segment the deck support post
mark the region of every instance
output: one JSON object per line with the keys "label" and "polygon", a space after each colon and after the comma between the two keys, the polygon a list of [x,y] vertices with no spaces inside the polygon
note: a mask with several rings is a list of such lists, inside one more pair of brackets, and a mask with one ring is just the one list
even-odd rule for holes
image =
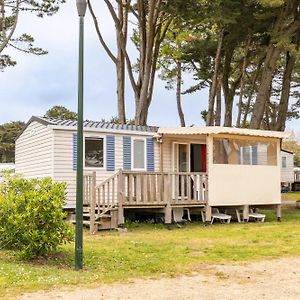
{"label": "deck support post", "polygon": [[276,211],[277,221],[280,222],[281,222],[282,213],[281,208],[281,204],[277,204],[279,205],[276,205]]}
{"label": "deck support post", "polygon": [[89,194],[90,192],[90,232],[91,234],[95,234],[96,231],[98,231],[98,227],[95,223],[95,219],[96,201],[96,172],[93,172],[91,180],[90,189]]}
{"label": "deck support post", "polygon": [[243,218],[244,222],[248,222],[249,218],[249,205],[244,205],[243,208]]}
{"label": "deck support post", "polygon": [[172,222],[172,209],[170,204],[169,201],[166,205],[165,210],[164,208],[164,212],[165,218],[164,216],[165,222],[165,224],[171,224]]}
{"label": "deck support post", "polygon": [[124,191],[124,177],[122,171],[123,170],[119,170],[118,179],[118,184],[117,191],[118,197],[118,226],[122,227],[123,226],[125,222],[123,205]]}
{"label": "deck support post", "polygon": [[210,205],[206,204],[205,211],[205,221],[207,222],[211,222],[212,212],[212,207]]}
{"label": "deck support post", "polygon": [[167,181],[164,187],[165,188],[167,192],[166,193],[166,197],[165,202],[166,200],[166,206],[164,210],[165,215],[164,216],[165,220],[165,224],[171,224],[172,222],[172,209],[171,205],[172,195],[172,181],[171,174],[168,174],[167,179]]}

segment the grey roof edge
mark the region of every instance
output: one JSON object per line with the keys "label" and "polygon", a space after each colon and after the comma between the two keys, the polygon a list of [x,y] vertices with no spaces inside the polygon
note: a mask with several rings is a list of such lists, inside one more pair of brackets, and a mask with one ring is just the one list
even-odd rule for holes
{"label": "grey roof edge", "polygon": [[281,151],[291,154],[294,154],[294,152],[287,150],[286,150],[282,148],[281,147]]}
{"label": "grey roof edge", "polygon": [[51,122],[46,120],[46,119],[36,116],[32,116],[25,125],[15,139],[16,142],[17,140],[23,133],[28,127],[29,125],[35,121],[46,126],[48,125],[52,125],[52,123]]}
{"label": "grey roof edge", "polygon": [[[122,131],[146,133],[151,133],[156,134],[159,127],[153,126],[142,126],[115,124],[107,122],[89,121],[85,120],[86,124],[83,129],[95,128],[93,129],[99,129],[99,132],[103,131],[103,126],[105,126],[105,131],[109,132],[110,131],[118,131],[122,132]],[[16,141],[28,127],[31,123],[36,122],[46,126],[50,125],[60,127],[58,126],[68,127],[72,128],[77,126],[77,120],[65,120],[53,118],[44,117],[36,116],[32,116],[22,129],[18,135],[15,140]],[[92,126],[96,124],[98,126]],[[143,128],[141,131],[141,127]]]}

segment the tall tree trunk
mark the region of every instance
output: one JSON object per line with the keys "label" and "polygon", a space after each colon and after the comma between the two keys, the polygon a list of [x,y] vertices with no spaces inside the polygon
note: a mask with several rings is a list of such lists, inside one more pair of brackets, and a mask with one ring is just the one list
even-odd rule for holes
{"label": "tall tree trunk", "polygon": [[136,107],[135,121],[136,125],[145,125],[147,122],[148,112],[152,99],[153,89],[158,55],[160,46],[166,34],[172,19],[169,17],[161,10],[162,0],[149,0],[147,3],[142,0],[137,0],[138,5],[137,6],[138,12],[136,15],[138,19],[139,25],[139,76],[136,84],[137,92],[135,93]]}
{"label": "tall tree trunk", "polygon": [[254,92],[255,94],[256,84],[257,80],[260,73],[261,67],[264,59],[261,59],[258,64],[257,68],[255,72],[255,74],[251,83],[251,89],[246,103],[245,108],[242,124],[243,129],[244,128],[246,127],[247,119],[249,112],[252,99]]}
{"label": "tall tree trunk", "polygon": [[102,46],[107,54],[115,65],[116,69],[117,81],[117,97],[118,119],[121,124],[126,124],[125,101],[125,59],[124,48],[126,48],[127,38],[128,12],[129,6],[131,0],[122,0],[118,1],[118,5],[116,11],[109,1],[105,1],[106,4],[111,14],[115,24],[116,33],[117,49],[117,56],[114,55],[104,40],[104,39],[100,30],[100,27],[92,6],[91,0],[88,0],[88,7],[93,19],[97,35],[98,35],[99,41]]}
{"label": "tall tree trunk", "polygon": [[230,84],[229,82],[229,78],[232,70],[231,67],[231,63],[234,51],[234,50],[233,46],[232,48],[228,48],[225,53],[224,64],[223,72],[222,77],[222,82],[224,94],[225,109],[224,124],[225,127],[231,127],[232,125],[232,114],[233,104],[235,92],[238,86],[240,81],[240,77],[237,78],[234,82]]}
{"label": "tall tree trunk", "polygon": [[292,73],[296,60],[295,56],[290,56],[289,52],[287,52],[286,57],[286,64],[282,81],[282,88],[280,101],[278,109],[278,114],[276,128],[277,131],[283,131],[285,130],[285,126],[288,108],[290,92],[290,88],[291,82]]}
{"label": "tall tree trunk", "polygon": [[124,47],[126,47],[127,41],[127,35],[128,13],[128,8],[126,0],[121,0],[123,1],[118,1],[118,18],[120,25],[121,33],[116,26],[117,48],[117,58],[116,62],[117,80],[117,92],[118,114],[118,119],[121,124],[126,124],[125,101],[125,58],[124,54],[122,50],[121,44],[124,43]]}
{"label": "tall tree trunk", "polygon": [[118,57],[117,60],[118,60],[116,65],[117,79],[117,95],[118,119],[121,125],[126,123],[125,106],[125,65],[124,61],[122,57]]}
{"label": "tall tree trunk", "polygon": [[233,106],[234,96],[235,94],[231,91],[226,95],[225,102],[225,109],[224,126],[227,127],[231,127],[232,125],[232,114]]}
{"label": "tall tree trunk", "polygon": [[222,103],[221,87],[222,89],[221,79],[219,79],[217,92],[216,99],[216,105],[215,122],[215,126],[220,126],[221,124],[221,117]]}
{"label": "tall tree trunk", "polygon": [[265,122],[262,122],[261,127],[263,127],[262,129],[268,130],[272,130],[272,125],[270,121],[271,121],[270,117],[271,109],[271,100],[270,102],[272,91],[272,82],[271,84],[268,91],[268,96],[266,97],[265,108],[265,112],[264,110],[265,115],[265,119],[263,121]]}
{"label": "tall tree trunk", "polygon": [[269,91],[274,75],[276,68],[276,63],[280,55],[281,51],[280,49],[276,47],[271,43],[268,48],[266,58],[265,58],[261,82],[258,91],[255,104],[254,105],[251,119],[250,124],[250,128],[255,129],[259,129],[263,119],[263,115],[265,110],[265,104],[269,96]]}
{"label": "tall tree trunk", "polygon": [[238,113],[236,125],[237,127],[241,127],[241,118],[243,103],[244,86],[246,71],[248,54],[251,41],[251,40],[250,36],[247,41],[246,47],[245,50],[245,55],[243,61],[242,72],[240,86],[240,91],[238,107]]}
{"label": "tall tree trunk", "polygon": [[221,60],[221,52],[223,44],[224,34],[224,29],[223,27],[220,31],[216,55],[214,65],[214,72],[212,80],[212,82],[209,95],[208,108],[206,123],[207,126],[212,126],[214,122],[214,104],[217,91],[218,81],[218,76]]}
{"label": "tall tree trunk", "polygon": [[185,122],[184,115],[182,108],[181,97],[182,76],[182,69],[181,62],[179,61],[176,62],[177,67],[177,71],[176,86],[176,94],[177,108],[180,121],[181,127],[185,127],[186,126]]}

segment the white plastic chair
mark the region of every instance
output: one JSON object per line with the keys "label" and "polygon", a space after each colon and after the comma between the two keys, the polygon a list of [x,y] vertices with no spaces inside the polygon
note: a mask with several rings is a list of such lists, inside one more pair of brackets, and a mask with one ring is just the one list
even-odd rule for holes
{"label": "white plastic chair", "polygon": [[255,222],[264,222],[266,215],[264,214],[253,212],[253,210],[251,210],[249,214],[249,221],[251,217]]}
{"label": "white plastic chair", "polygon": [[187,221],[184,219],[183,218],[184,213],[186,210],[187,216],[188,221],[191,221],[190,214],[190,210],[188,208],[176,207],[172,209],[173,219],[175,223],[181,222],[183,221]]}
{"label": "white plastic chair", "polygon": [[219,223],[225,224],[225,223],[229,224],[231,220],[231,215],[226,214],[222,213],[221,214],[217,208],[212,208],[212,213],[211,224],[213,224],[214,220],[217,219],[221,222]]}

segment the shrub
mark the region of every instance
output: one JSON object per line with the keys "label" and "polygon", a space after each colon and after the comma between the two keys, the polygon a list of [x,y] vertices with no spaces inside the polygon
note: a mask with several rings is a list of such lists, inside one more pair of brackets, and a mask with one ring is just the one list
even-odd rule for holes
{"label": "shrub", "polygon": [[58,250],[58,246],[73,239],[73,234],[71,226],[64,219],[66,215],[62,209],[66,193],[66,183],[54,183],[51,178],[37,179],[33,179],[27,180],[23,178],[15,177],[7,177],[0,187],[0,247],[7,249],[16,250],[16,252],[21,258],[26,259],[53,254]]}

